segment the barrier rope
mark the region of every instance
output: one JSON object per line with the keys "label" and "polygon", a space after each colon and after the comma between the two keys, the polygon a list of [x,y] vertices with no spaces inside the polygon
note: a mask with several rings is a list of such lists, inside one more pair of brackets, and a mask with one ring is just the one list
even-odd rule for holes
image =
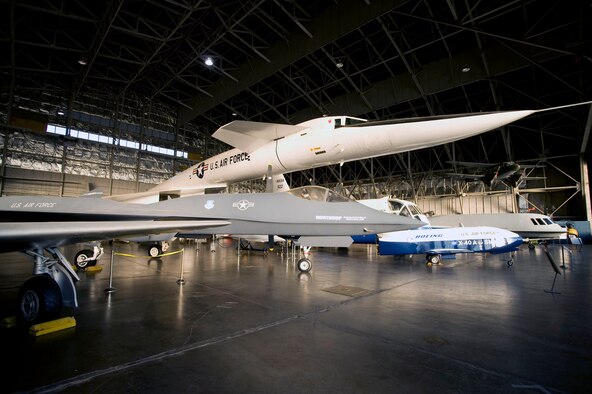
{"label": "barrier rope", "polygon": [[180,253],[184,251],[184,248],[177,251],[170,252],[161,254],[156,256],[147,256],[137,255],[125,253],[114,252],[113,254],[119,256],[137,258],[153,258],[164,257]]}

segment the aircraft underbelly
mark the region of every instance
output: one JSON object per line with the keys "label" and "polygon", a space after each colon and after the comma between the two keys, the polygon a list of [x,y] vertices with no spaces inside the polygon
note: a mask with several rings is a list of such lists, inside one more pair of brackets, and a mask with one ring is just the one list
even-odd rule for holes
{"label": "aircraft underbelly", "polygon": [[[334,223],[280,223],[260,222],[233,220],[231,225],[209,228],[204,228],[194,232],[184,232],[177,236],[191,238],[190,234],[196,235],[201,234],[239,234],[250,235],[271,234],[285,236],[326,236],[327,234],[347,236],[365,234],[364,228],[369,224],[345,224],[337,225]],[[380,232],[389,231],[393,231],[393,224],[377,225],[371,225],[373,231]],[[401,229],[406,229],[410,226],[402,226]]]}
{"label": "aircraft underbelly", "polygon": [[341,144],[333,142],[330,134],[326,133],[317,137],[301,136],[279,140],[277,144],[276,157],[278,160],[287,171],[294,171],[336,163],[340,161],[343,151]]}

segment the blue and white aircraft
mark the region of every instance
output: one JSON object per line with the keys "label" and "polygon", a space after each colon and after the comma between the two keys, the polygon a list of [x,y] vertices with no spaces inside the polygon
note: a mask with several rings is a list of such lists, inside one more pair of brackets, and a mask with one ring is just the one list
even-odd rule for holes
{"label": "blue and white aircraft", "polygon": [[[517,250],[524,241],[518,234],[507,230],[494,227],[479,226],[477,227],[424,228],[386,233],[379,235],[379,255],[388,255],[426,254],[427,264],[430,265],[439,263],[443,255],[453,255],[457,253],[490,253],[494,254],[507,253],[512,253]],[[508,261],[508,265],[513,265],[513,257]]]}

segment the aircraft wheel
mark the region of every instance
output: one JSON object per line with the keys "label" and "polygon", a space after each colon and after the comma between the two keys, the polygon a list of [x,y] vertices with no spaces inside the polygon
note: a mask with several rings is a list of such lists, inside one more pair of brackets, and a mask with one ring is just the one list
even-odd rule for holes
{"label": "aircraft wheel", "polygon": [[428,262],[432,264],[437,264],[439,263],[441,258],[439,254],[431,254],[427,256],[427,258]]}
{"label": "aircraft wheel", "polygon": [[535,248],[534,244],[529,243],[528,246],[529,250],[534,250]]}
{"label": "aircraft wheel", "polygon": [[151,245],[149,249],[149,255],[152,257],[156,257],[161,254],[161,250],[159,246],[157,245]]}
{"label": "aircraft wheel", "polygon": [[297,266],[300,272],[308,272],[310,271],[312,267],[312,263],[309,259],[305,258],[302,258],[297,262]]}
{"label": "aircraft wheel", "polygon": [[82,250],[77,253],[75,257],[75,264],[78,269],[84,269],[88,266],[94,265],[96,264],[96,260],[90,260],[90,259],[94,254],[92,250]]}
{"label": "aircraft wheel", "polygon": [[513,264],[513,260],[511,259],[507,261],[507,265],[510,266],[514,265]]}
{"label": "aircraft wheel", "polygon": [[62,295],[58,284],[49,275],[37,275],[26,281],[20,289],[18,298],[19,302],[19,319],[25,324],[30,325],[46,321],[54,320],[58,318],[61,312],[62,304]]}

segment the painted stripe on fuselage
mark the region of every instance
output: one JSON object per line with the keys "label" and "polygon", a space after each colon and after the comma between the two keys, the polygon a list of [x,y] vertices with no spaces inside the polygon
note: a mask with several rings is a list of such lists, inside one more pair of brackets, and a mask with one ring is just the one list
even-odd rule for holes
{"label": "painted stripe on fuselage", "polygon": [[365,244],[376,244],[377,242],[377,235],[375,234],[367,234],[363,235],[356,235],[352,236],[353,241],[354,243]]}

